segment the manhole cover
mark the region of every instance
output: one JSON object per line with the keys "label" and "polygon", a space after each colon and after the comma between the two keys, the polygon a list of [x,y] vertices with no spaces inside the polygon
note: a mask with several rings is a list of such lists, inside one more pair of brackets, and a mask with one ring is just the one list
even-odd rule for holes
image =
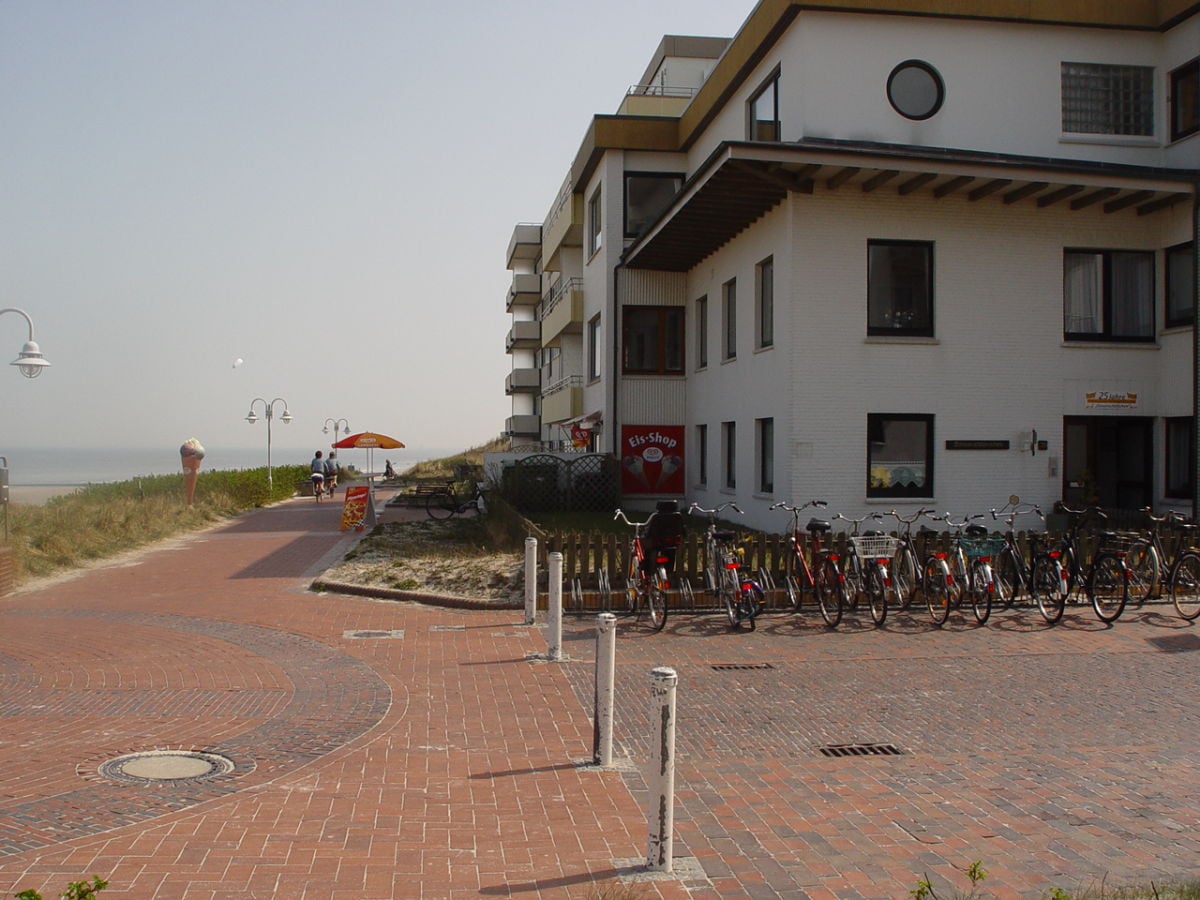
{"label": "manhole cover", "polygon": [[107,761],[99,766],[99,771],[102,776],[123,782],[141,784],[194,782],[207,780],[232,772],[235,767],[233,761],[221,755],[196,751],[173,750],[157,750],[129,754]]}
{"label": "manhole cover", "polygon": [[903,751],[891,743],[868,743],[866,744],[845,744],[824,746],[819,748],[819,752],[826,757],[838,758],[849,757],[882,756],[897,756],[902,755]]}

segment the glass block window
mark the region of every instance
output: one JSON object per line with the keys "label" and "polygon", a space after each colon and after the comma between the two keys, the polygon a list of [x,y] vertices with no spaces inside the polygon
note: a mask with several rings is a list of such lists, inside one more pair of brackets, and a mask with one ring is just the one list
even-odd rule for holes
{"label": "glass block window", "polygon": [[1154,71],[1154,67],[1065,62],[1061,64],[1062,130],[1067,133],[1148,136],[1154,135]]}

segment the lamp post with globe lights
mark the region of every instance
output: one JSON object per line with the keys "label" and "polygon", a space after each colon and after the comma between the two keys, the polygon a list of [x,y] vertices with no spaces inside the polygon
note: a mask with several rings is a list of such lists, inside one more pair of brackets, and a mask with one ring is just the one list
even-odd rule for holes
{"label": "lamp post with globe lights", "polygon": [[337,444],[339,430],[339,426],[347,436],[349,433],[349,426],[348,421],[344,418],[338,419],[326,418],[324,426],[323,433],[328,434],[332,424],[334,436],[333,444]]}
{"label": "lamp post with globe lights", "polygon": [[43,369],[51,365],[43,356],[38,345],[34,340],[34,332],[32,320],[24,310],[17,308],[5,308],[0,310],[0,315],[7,313],[15,313],[21,315],[25,320],[28,326],[29,336],[21,351],[17,360],[13,361],[11,365],[17,366],[22,375],[30,379],[38,377]]}
{"label": "lamp post with globe lights", "polygon": [[271,428],[275,405],[283,404],[283,410],[280,420],[286,424],[291,422],[292,418],[287,408],[287,401],[282,398],[276,398],[268,403],[265,399],[260,397],[251,401],[249,411],[246,417],[246,421],[251,424],[255,424],[258,420],[254,410],[255,403],[262,403],[267,424],[267,452],[268,474],[268,487],[269,493],[273,494],[273,484],[271,454],[272,436]]}

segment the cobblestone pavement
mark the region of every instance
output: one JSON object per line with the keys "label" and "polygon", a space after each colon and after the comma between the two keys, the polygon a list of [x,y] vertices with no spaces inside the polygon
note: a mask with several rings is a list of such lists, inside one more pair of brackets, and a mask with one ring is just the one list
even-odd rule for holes
{"label": "cobblestone pavement", "polygon": [[[982,629],[955,618],[939,632],[917,617],[894,616],[881,631],[852,618],[830,633],[814,614],[767,616],[755,633],[731,633],[717,616],[675,615],[660,635],[623,621],[618,640],[617,744],[621,764],[606,771],[585,764],[592,752],[594,616],[566,618],[566,662],[547,663],[544,633],[521,622],[520,612],[450,609],[310,592],[307,586],[358,537],[338,531],[340,506],[296,499],[77,576],[0,599],[0,896],[35,887],[48,897],[92,873],[111,880],[104,898],[423,898],[489,896],[593,898],[627,887],[640,898],[788,897],[903,898],[924,873],[938,886],[967,887],[960,869],[979,859],[990,874],[983,886],[997,897],[1038,897],[1052,884],[1071,890],[1094,881],[1164,880],[1195,872],[1200,839],[1196,744],[1199,629],[1152,605],[1105,629],[1085,609],[1050,630],[1025,613],[1002,614]],[[640,867],[647,835],[641,769],[649,758],[649,670],[667,664],[679,672],[675,875],[651,880]],[[128,756],[160,762],[166,751],[228,760],[228,768],[193,776],[139,777],[120,767]],[[821,749],[844,744],[889,744],[897,755],[827,757]]]}

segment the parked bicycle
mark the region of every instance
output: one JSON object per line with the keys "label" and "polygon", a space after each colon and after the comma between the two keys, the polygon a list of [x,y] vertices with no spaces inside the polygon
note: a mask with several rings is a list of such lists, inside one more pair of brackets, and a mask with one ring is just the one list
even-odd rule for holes
{"label": "parked bicycle", "polygon": [[670,574],[673,570],[677,546],[673,547],[668,545],[652,546],[647,537],[647,530],[654,519],[654,515],[642,522],[631,521],[623,510],[617,508],[614,517],[633,527],[634,531],[628,546],[626,576],[624,592],[627,600],[627,614],[640,618],[642,611],[646,612],[652,630],[659,633],[667,622],[667,597],[670,586]]}
{"label": "parked bicycle", "polygon": [[[1196,526],[1188,521],[1183,514],[1173,511],[1156,517],[1149,507],[1143,509],[1151,523],[1145,534],[1129,547],[1125,560],[1130,572],[1130,599],[1139,602],[1168,592],[1178,614],[1189,621],[1200,617],[1200,552],[1193,548],[1192,539]],[[1167,553],[1161,534],[1163,525],[1175,530],[1172,552]]]}
{"label": "parked bicycle", "polygon": [[872,513],[858,519],[853,519],[839,514],[835,517],[851,523],[852,529],[848,537],[848,551],[844,558],[845,564],[843,572],[849,598],[848,608],[856,609],[859,596],[866,596],[872,620],[876,626],[881,626],[886,619],[888,610],[888,593],[893,589],[888,568],[899,544],[897,539],[878,530],[869,530],[859,533],[860,524],[868,520],[882,520],[882,514]]}
{"label": "parked bicycle", "polygon": [[439,520],[447,519],[455,515],[470,512],[480,515],[486,513],[485,486],[483,482],[475,482],[473,495],[457,494],[456,483],[452,480],[447,482],[445,487],[430,493],[426,501],[426,511],[431,518]]}
{"label": "parked bicycle", "polygon": [[828,521],[811,518],[804,530],[809,533],[809,550],[807,558],[804,551],[804,536],[800,527],[800,512],[811,507],[825,509],[827,501],[812,500],[798,506],[792,506],[781,501],[771,505],[770,509],[783,509],[791,514],[791,520],[785,566],[785,589],[791,608],[800,611],[806,587],[816,599],[823,618],[829,627],[836,628],[840,622],[847,600],[845,583],[838,564],[839,556],[833,549],[822,545],[822,536],[829,533],[831,526]]}
{"label": "parked bicycle", "polygon": [[[1094,531],[1096,543],[1089,564],[1082,563],[1079,533],[1084,523],[1107,520],[1107,516],[1098,506],[1080,510],[1072,510],[1060,504],[1059,509],[1070,517],[1068,530],[1056,548],[1052,548],[1049,555],[1059,561],[1061,568],[1055,590],[1048,590],[1046,596],[1038,595],[1039,607],[1050,606],[1047,621],[1056,622],[1061,619],[1067,602],[1080,592],[1087,596],[1099,620],[1109,624],[1115,622],[1123,612],[1128,599],[1129,575],[1124,559],[1129,539],[1112,531],[1100,529]],[[1051,586],[1051,579],[1034,578],[1034,591],[1039,592]]]}
{"label": "parked bicycle", "polygon": [[[1061,618],[1062,612],[1057,603],[1051,600],[1052,593],[1064,583],[1064,572],[1060,552],[1043,550],[1037,536],[1030,536],[1028,555],[1021,547],[1016,537],[1015,524],[1019,517],[1032,514],[1045,521],[1039,506],[1021,503],[1015,494],[1003,508],[991,510],[992,519],[1005,521],[1002,544],[994,558],[995,599],[1006,611],[1019,602],[1036,602],[1040,612],[1047,624],[1053,624]],[[1035,589],[1035,580],[1041,589]]]}
{"label": "parked bicycle", "polygon": [[921,587],[922,577],[922,570],[912,531],[912,525],[926,515],[936,519],[933,509],[920,508],[909,518],[902,517],[895,509],[886,514],[896,519],[899,526],[897,530],[898,545],[890,567],[895,602],[899,609],[907,610]]}
{"label": "parked bicycle", "polygon": [[954,529],[946,556],[951,582],[945,605],[930,606],[931,617],[939,627],[946,621],[951,606],[959,608],[968,603],[978,624],[985,624],[989,618],[997,584],[992,565],[993,558],[1005,545],[1004,537],[990,536],[985,527],[971,522],[983,514],[967,517],[958,522],[953,521],[949,513],[943,517],[948,527]]}
{"label": "parked bicycle", "polygon": [[765,605],[765,596],[761,586],[743,569],[741,549],[737,547],[735,532],[717,528],[717,517],[728,508],[742,515],[745,513],[731,500],[712,509],[707,509],[694,502],[688,510],[689,514],[702,513],[709,516],[709,524],[705,534],[705,559],[707,588],[718,597],[724,609],[731,628],[738,628],[745,622],[752,631],[756,628],[756,617]]}

